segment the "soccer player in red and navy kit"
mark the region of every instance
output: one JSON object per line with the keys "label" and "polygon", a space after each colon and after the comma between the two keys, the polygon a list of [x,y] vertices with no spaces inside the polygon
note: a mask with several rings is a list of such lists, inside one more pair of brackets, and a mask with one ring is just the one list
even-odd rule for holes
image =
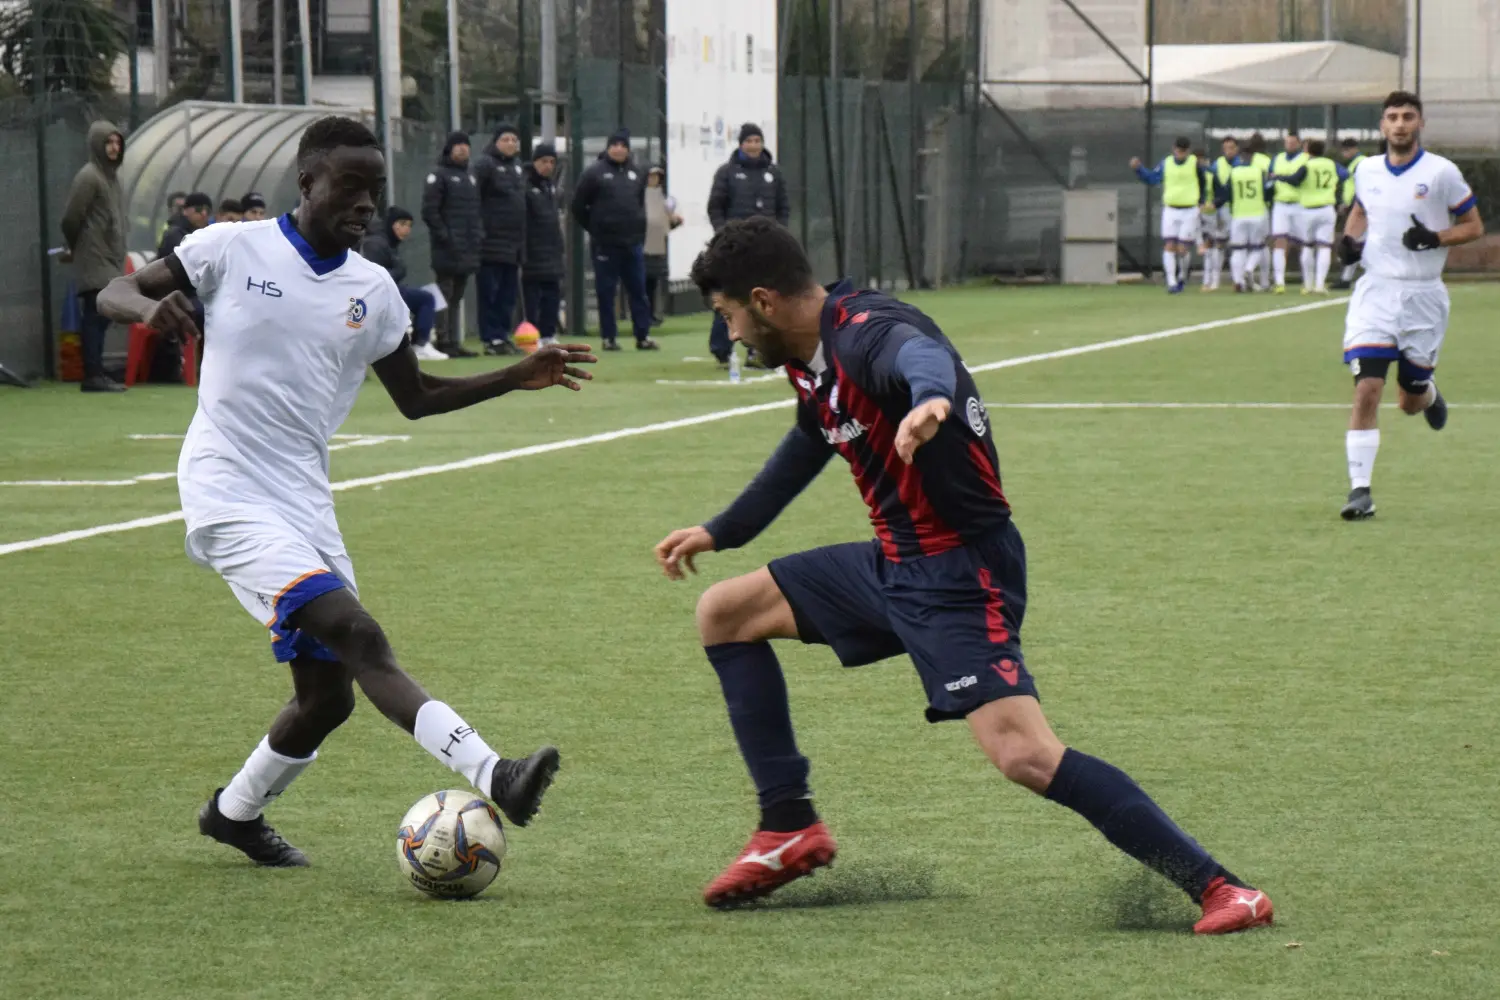
{"label": "soccer player in red and navy kit", "polygon": [[965,719],[981,748],[1007,778],[1081,814],[1113,844],[1175,883],[1204,908],[1197,933],[1224,933],[1272,923],[1272,900],[1233,876],[1176,825],[1134,781],[1112,765],[1061,744],[1042,713],[1019,641],[1026,600],[1025,550],[1004,495],[989,417],[962,359],[934,322],[916,308],[874,291],[816,284],[806,254],[788,230],[764,217],[728,223],[693,265],[692,278],[739,339],[759,352],[769,367],[784,366],[798,394],[797,421],[755,479],[725,511],[704,525],[674,531],[655,550],[666,576],[681,580],[699,553],[743,547],[772,522],[837,453],[847,461],[869,509],[876,539],[828,546],[787,556],[749,574],[715,584],[704,593],[696,611],[701,640],[721,682],[734,733],[759,795],[761,823],[741,855],[704,891],[707,904],[721,908],[760,897],[833,861],[837,845],[812,806],[808,762],[796,745],[782,670],[768,639],[793,639],[830,646],[846,667],[906,654],[914,661],[928,697],[928,721]]}

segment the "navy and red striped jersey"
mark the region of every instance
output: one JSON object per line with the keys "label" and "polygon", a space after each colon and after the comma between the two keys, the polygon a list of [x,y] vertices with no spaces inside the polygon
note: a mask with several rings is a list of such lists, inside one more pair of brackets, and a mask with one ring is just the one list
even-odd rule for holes
{"label": "navy and red striped jersey", "polygon": [[[799,398],[798,424],[807,435],[825,441],[849,463],[886,557],[894,561],[943,552],[988,534],[1009,520],[1011,510],[1002,490],[998,460],[987,412],[961,357],[935,323],[917,308],[873,290],[855,290],[846,283],[833,286],[823,309],[820,356],[809,365],[793,360],[785,368]],[[898,369],[895,357],[907,341],[917,337],[931,338],[951,354],[956,374],[952,411],[933,439],[918,449],[910,467],[901,460],[894,447],[897,428],[913,407],[911,387]]]}

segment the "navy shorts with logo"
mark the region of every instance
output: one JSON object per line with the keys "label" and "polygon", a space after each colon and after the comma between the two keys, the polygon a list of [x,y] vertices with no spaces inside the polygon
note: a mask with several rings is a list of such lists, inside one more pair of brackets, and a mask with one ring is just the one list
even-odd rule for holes
{"label": "navy shorts with logo", "polygon": [[1025,546],[1013,522],[982,540],[939,554],[898,562],[887,560],[877,540],[816,548],[772,561],[767,568],[791,607],[803,642],[829,645],[845,667],[861,666],[905,653],[913,660],[929,700],[926,716],[930,722],[963,718],[984,704],[1007,696],[1038,694],[1021,656],[1020,631],[1026,603]]}

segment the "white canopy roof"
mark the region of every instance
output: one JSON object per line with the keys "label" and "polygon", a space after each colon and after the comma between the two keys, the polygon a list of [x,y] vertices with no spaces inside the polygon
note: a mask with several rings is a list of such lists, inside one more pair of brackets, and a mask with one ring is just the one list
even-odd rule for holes
{"label": "white canopy roof", "polygon": [[[1341,42],[1317,42],[1205,45],[1160,45],[1152,47],[1153,92],[1157,104],[1191,105],[1268,106],[1378,103],[1391,91],[1401,87],[1401,59],[1396,55]],[[1118,56],[1103,52],[1072,59],[1050,60],[986,83],[986,88],[1001,106],[1013,109],[1042,108],[1139,107],[1145,103],[1145,87]],[[1147,64],[1143,50],[1135,64],[1144,70]]]}
{"label": "white canopy roof", "polygon": [[1155,100],[1163,104],[1224,105],[1304,105],[1380,103],[1388,93],[1401,87],[1401,63],[1397,55],[1341,42],[1319,41],[1313,42],[1206,45],[1161,45],[1153,47],[1153,79]]}

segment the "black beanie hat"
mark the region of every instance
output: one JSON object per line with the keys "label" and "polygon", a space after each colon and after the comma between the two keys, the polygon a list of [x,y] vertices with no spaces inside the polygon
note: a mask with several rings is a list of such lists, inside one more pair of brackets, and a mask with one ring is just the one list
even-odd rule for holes
{"label": "black beanie hat", "polygon": [[531,158],[532,162],[547,157],[557,158],[557,153],[556,148],[552,143],[544,142],[537,143],[532,152]]}
{"label": "black beanie hat", "polygon": [[756,124],[747,122],[741,126],[738,136],[737,142],[742,145],[748,138],[757,137],[764,139],[764,134],[761,128]]}
{"label": "black beanie hat", "polygon": [[502,123],[496,129],[492,137],[492,141],[498,141],[498,139],[507,134],[515,135],[519,137],[519,133],[516,127],[508,123]]}
{"label": "black beanie hat", "polygon": [[630,143],[630,131],[627,127],[622,127],[608,137],[606,148],[616,145],[625,145],[628,147]]}
{"label": "black beanie hat", "polygon": [[456,130],[449,133],[446,138],[443,150],[444,155],[448,154],[455,145],[470,145],[471,142],[470,137],[466,132]]}

